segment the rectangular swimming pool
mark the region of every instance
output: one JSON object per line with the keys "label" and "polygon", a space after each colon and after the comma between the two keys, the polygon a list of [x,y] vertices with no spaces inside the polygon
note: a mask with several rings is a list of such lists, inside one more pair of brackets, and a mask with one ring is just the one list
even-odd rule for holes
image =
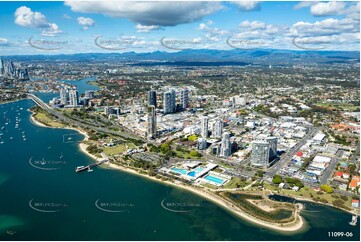
{"label": "rectangular swimming pool", "polygon": [[170,171],[180,174],[184,174],[184,175],[188,173],[188,170],[174,167],[170,169],[172,170]]}
{"label": "rectangular swimming pool", "polygon": [[220,178],[214,176],[208,175],[205,177],[203,178],[209,181],[214,182],[218,184],[223,184],[224,182],[224,180]]}

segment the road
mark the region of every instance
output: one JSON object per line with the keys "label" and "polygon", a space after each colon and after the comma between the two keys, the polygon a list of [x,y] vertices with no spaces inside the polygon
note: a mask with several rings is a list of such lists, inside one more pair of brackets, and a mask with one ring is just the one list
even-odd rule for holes
{"label": "road", "polygon": [[329,178],[331,177],[336,166],[339,160],[342,156],[344,152],[344,151],[339,149],[336,154],[335,157],[332,158],[329,165],[328,166],[325,170],[320,178],[320,185],[325,184],[327,183]]}
{"label": "road", "polygon": [[89,129],[105,133],[122,137],[126,139],[129,138],[139,140],[144,142],[148,142],[148,141],[140,137],[130,134],[123,132],[114,131],[107,128],[86,124],[83,122],[69,118],[62,114],[62,113],[55,110],[51,108],[38,97],[32,94],[27,94],[28,97],[32,100],[40,107],[47,112],[51,114],[61,121],[66,123],[80,127],[85,129]]}
{"label": "road", "polygon": [[281,157],[282,158],[268,170],[267,173],[268,176],[272,177],[290,160],[299,150],[305,143],[306,145],[307,140],[311,139],[314,135],[322,129],[322,127],[310,127],[310,128],[306,136],[296,145]]}
{"label": "road", "polygon": [[355,164],[356,164],[356,161],[359,156],[360,152],[360,143],[359,141],[356,147],[356,149],[350,162],[350,163]]}

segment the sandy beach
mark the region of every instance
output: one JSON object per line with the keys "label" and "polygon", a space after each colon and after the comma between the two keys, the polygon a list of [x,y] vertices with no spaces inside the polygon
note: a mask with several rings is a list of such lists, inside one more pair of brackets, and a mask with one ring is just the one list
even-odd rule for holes
{"label": "sandy beach", "polygon": [[102,161],[104,159],[100,158],[99,158],[94,155],[89,153],[87,150],[88,145],[84,143],[80,143],[79,146],[80,150],[84,153],[98,162]]}

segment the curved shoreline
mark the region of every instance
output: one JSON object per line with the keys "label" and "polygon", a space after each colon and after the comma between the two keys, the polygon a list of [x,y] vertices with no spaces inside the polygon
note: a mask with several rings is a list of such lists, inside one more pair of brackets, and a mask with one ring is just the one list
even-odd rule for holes
{"label": "curved shoreline", "polygon": [[12,100],[1,102],[0,101],[0,105],[8,104],[13,103],[24,100],[28,99],[26,98],[22,98],[18,99]]}
{"label": "curved shoreline", "polygon": [[279,232],[296,233],[301,232],[304,227],[305,229],[305,223],[302,217],[300,215],[298,210],[297,212],[297,217],[298,223],[290,225],[282,225],[284,226],[274,224],[253,217],[244,212],[240,209],[235,210],[234,207],[232,208],[221,198],[215,195],[204,190],[197,189],[193,187],[167,181],[161,181],[161,180],[151,176],[139,173],[135,170],[111,163],[109,163],[108,166],[114,169],[119,170],[141,176],[163,184],[165,184],[182,189],[189,191],[210,201],[220,206],[235,215],[255,225],[259,225],[265,228],[271,229]]}
{"label": "curved shoreline", "polygon": [[[177,188],[186,190],[204,198],[225,209],[229,212],[246,221],[256,225],[283,233],[297,233],[302,231],[305,227],[305,223],[304,219],[300,215],[300,210],[297,209],[296,221],[289,225],[276,224],[258,219],[249,215],[245,212],[244,212],[239,208],[233,207],[229,204],[222,198],[216,195],[206,191],[206,189],[201,190],[196,188],[178,183],[167,181],[162,181],[154,177],[144,174],[142,174],[132,169],[112,163],[107,163],[107,166],[113,169],[118,170],[140,176],[160,183],[164,185],[169,185]],[[34,113],[33,111],[31,116],[30,114],[30,119],[32,123],[38,126],[46,128],[59,129],[69,129],[74,130],[84,135],[85,137],[82,142],[86,141],[89,137],[87,133],[82,130],[72,127],[54,127],[48,126],[38,121],[34,117]],[[80,143],[79,148],[82,152],[90,157],[95,160],[99,161],[101,159],[90,153],[85,149],[89,146],[84,143]]]}

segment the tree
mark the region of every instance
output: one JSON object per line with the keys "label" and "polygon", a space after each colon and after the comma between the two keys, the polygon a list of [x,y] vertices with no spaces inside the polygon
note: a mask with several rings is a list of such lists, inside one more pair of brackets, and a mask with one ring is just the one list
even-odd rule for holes
{"label": "tree", "polygon": [[321,184],[320,189],[327,193],[333,193],[333,188],[330,186],[326,184],[323,185],[322,186]]}
{"label": "tree", "polygon": [[191,156],[194,157],[201,157],[202,156],[199,152],[195,150],[191,150],[190,153]]}
{"label": "tree", "polygon": [[256,175],[259,177],[263,177],[263,171],[260,171],[260,170],[256,172]]}
{"label": "tree", "polygon": [[197,140],[197,136],[196,135],[192,135],[188,137],[188,141],[193,141]]}
{"label": "tree", "polygon": [[163,143],[165,144],[161,144],[160,148],[161,146],[161,151],[163,154],[168,153],[166,152],[170,150],[170,144],[168,143]]}
{"label": "tree", "polygon": [[280,184],[282,181],[282,177],[278,175],[274,175],[272,182],[275,184]]}

